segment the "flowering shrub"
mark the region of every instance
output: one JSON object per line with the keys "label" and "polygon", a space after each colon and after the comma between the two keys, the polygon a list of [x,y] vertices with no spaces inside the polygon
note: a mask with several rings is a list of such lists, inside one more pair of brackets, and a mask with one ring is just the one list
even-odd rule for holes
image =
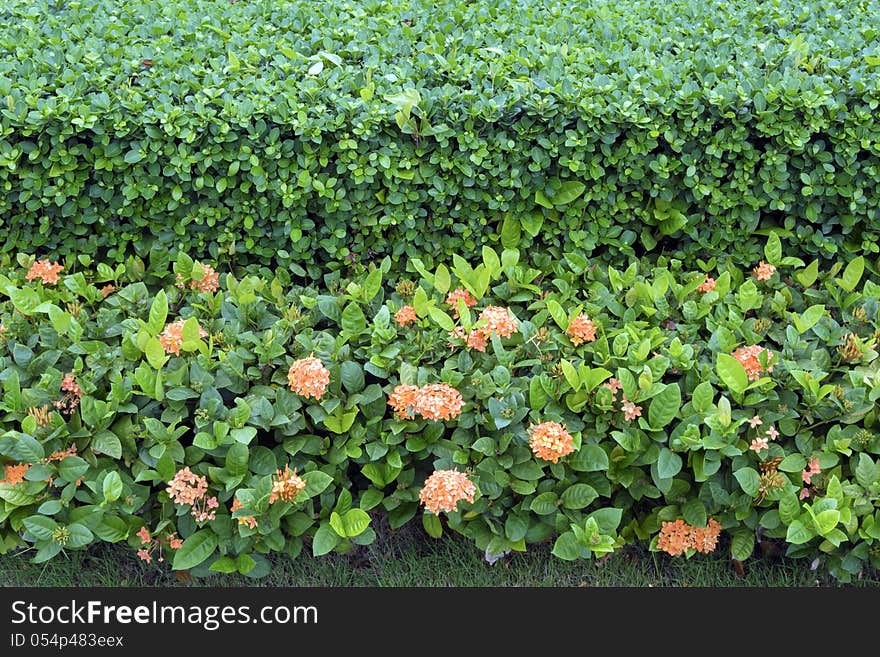
{"label": "flowering shrub", "polygon": [[464,534],[490,556],[549,540],[560,559],[588,558],[640,540],[654,549],[682,556],[722,549],[746,560],[757,540],[780,542],[791,557],[816,558],[844,581],[880,558],[880,450],[876,401],[880,396],[877,346],[880,291],[875,270],[862,258],[828,268],[784,256],[771,236],[762,265],[660,259],[650,266],[635,260],[625,271],[592,265],[575,254],[521,265],[518,251],[484,249],[482,262],[427,268],[420,260],[409,260],[410,277],[388,279],[389,260],[326,276],[323,289],[294,284],[286,270],[237,277],[217,266],[215,284],[190,285],[195,267],[203,282],[213,270],[182,255],[173,263],[158,256],[148,271],[65,260],[53,285],[31,275],[34,255],[0,263],[0,475],[0,550],[32,545],[36,562],[98,541],[125,542],[146,561],[168,561],[176,569],[266,574],[269,552],[343,552],[374,540],[374,517],[383,513],[393,528],[415,519],[435,538],[450,530]]}

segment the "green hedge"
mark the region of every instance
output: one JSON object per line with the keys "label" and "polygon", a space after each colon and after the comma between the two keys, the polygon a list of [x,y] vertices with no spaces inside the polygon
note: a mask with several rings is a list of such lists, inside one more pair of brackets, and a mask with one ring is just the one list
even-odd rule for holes
{"label": "green hedge", "polygon": [[0,209],[1,249],[98,254],[113,261],[151,248],[145,236],[219,262],[308,263],[316,277],[319,263],[406,253],[422,257],[467,252],[484,243],[600,254],[666,250],[734,253],[743,262],[753,262],[761,250],[751,233],[777,230],[791,255],[878,252],[880,171],[878,1],[735,3],[712,0],[564,2],[522,1],[400,3],[354,0],[325,2],[184,0],[78,1],[7,0],[0,13]]}
{"label": "green hedge", "polygon": [[[76,271],[73,256],[56,282],[44,266],[45,283],[25,280],[34,258],[23,255],[0,271],[0,468],[0,551],[30,546],[37,562],[98,541],[123,542],[183,569],[268,573],[268,552],[345,552],[375,539],[374,526],[420,522],[434,538],[451,529],[470,537],[489,557],[548,540],[562,559],[590,558],[635,542],[669,550],[658,535],[680,520],[701,531],[722,529],[716,548],[746,560],[757,542],[821,564],[842,580],[858,576],[868,563],[880,568],[880,447],[878,355],[880,288],[860,257],[828,269],[783,258],[779,240],[768,240],[762,276],[728,265],[712,271],[714,290],[704,274],[675,259],[631,264],[625,271],[595,267],[573,255],[537,270],[519,261],[519,252],[484,250],[481,263],[459,258],[406,281],[389,274],[390,258],[347,279],[332,275],[321,289],[292,285],[286,269],[268,278],[219,275],[219,290],[213,272],[185,257],[150,270],[146,285],[120,267]],[[399,383],[421,386],[443,382],[459,391],[464,407],[443,421],[433,409],[402,419],[388,406]],[[437,516],[419,502],[432,471],[452,469],[470,478],[473,498]],[[173,503],[166,486],[185,467],[204,480],[203,500],[216,499],[215,518],[195,518],[189,504]],[[482,313],[490,305],[510,309],[518,320],[512,336],[498,327],[481,352],[449,337],[450,329],[489,330]],[[572,438],[558,461],[530,444],[530,426],[561,422]],[[329,377],[312,398],[291,385],[290,365],[309,356],[319,359]],[[273,479],[289,465],[306,486],[290,501],[272,500]],[[448,306],[447,293],[463,285],[476,304]],[[768,351],[747,361],[731,356],[754,344]],[[406,327],[395,321],[405,303],[415,311]],[[170,326],[181,327],[182,343],[169,342]]]}

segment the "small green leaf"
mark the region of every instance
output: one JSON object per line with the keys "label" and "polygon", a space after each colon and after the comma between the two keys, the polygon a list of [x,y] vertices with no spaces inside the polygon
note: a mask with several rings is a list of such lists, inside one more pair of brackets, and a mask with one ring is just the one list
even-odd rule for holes
{"label": "small green leaf", "polygon": [[716,371],[720,378],[730,390],[737,394],[740,394],[745,391],[749,384],[748,376],[744,368],[740,362],[728,354],[718,353],[716,363]]}
{"label": "small green leaf", "polygon": [[118,499],[122,495],[123,489],[123,484],[120,475],[115,471],[110,471],[104,478],[102,486],[103,495],[106,502],[112,502]]}

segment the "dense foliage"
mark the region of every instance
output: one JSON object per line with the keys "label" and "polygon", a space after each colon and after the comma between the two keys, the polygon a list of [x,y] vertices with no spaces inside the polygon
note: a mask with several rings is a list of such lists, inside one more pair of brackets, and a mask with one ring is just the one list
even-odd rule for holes
{"label": "dense foliage", "polygon": [[248,261],[304,267],[314,280],[347,257],[363,261],[406,253],[432,265],[483,245],[524,249],[530,242],[559,257],[572,250],[605,258],[648,251],[733,252],[741,262],[755,262],[761,251],[753,231],[778,230],[790,255],[808,258],[878,252],[880,169],[877,72],[880,61],[876,0],[828,0],[733,3],[710,0],[563,2],[509,0],[394,3],[377,0],[217,2],[213,0],[128,1],[7,0],[0,9],[0,226],[0,250],[91,254],[108,263],[149,252],[154,240],[233,268]]}
{"label": "dense foliage", "polygon": [[435,268],[411,259],[413,276],[390,274],[391,260],[327,275],[320,288],[295,286],[286,270],[240,278],[180,255],[172,262],[157,256],[148,272],[104,265],[85,270],[74,257],[57,264],[21,255],[0,273],[0,468],[0,538],[4,549],[31,544],[38,562],[97,541],[126,542],[146,560],[165,558],[181,569],[266,573],[270,551],[325,553],[371,542],[380,517],[395,527],[414,519],[434,537],[449,529],[471,537],[489,559],[547,540],[563,560],[604,554],[636,540],[675,555],[726,548],[739,560],[751,555],[756,539],[780,542],[791,557],[817,558],[837,576],[848,580],[869,562],[880,566],[880,444],[877,413],[880,288],[861,257],[829,268],[783,256],[778,237],[765,244],[763,261],[743,268],[662,258],[652,263],[634,261],[623,271],[572,255],[560,260],[538,255],[540,269],[521,263],[519,251],[484,249],[481,263],[456,258]]}

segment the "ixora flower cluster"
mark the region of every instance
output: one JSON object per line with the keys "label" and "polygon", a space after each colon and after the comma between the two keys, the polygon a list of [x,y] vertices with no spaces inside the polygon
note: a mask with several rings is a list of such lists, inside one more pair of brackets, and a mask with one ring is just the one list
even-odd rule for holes
{"label": "ixora flower cluster", "polygon": [[553,421],[549,421],[536,425],[529,425],[529,444],[532,451],[538,458],[555,463],[561,458],[574,451],[573,438],[563,424]]}
{"label": "ixora flower cluster", "polygon": [[200,293],[215,293],[219,288],[219,273],[210,265],[199,263],[195,263],[202,271],[202,278],[198,279],[190,278],[188,282],[182,273],[176,273],[176,285],[180,288],[188,288],[196,291]]}
{"label": "ixora flower cluster", "polygon": [[701,528],[689,525],[682,518],[672,522],[663,522],[657,541],[657,548],[673,556],[682,554],[692,549],[702,553],[709,553],[715,550],[722,527],[720,523],[713,519],[709,519],[706,527]]}
{"label": "ixora flower cluster", "polygon": [[289,386],[292,391],[304,397],[311,397],[318,401],[325,393],[330,381],[330,372],[317,357],[311,356],[297,360],[291,364],[288,373]]}
{"label": "ixora flower cluster", "polygon": [[420,386],[401,384],[395,387],[388,399],[388,403],[394,411],[397,418],[402,419],[413,419],[417,414],[429,420],[450,420],[460,415],[465,402],[459,391],[445,383]]}
{"label": "ixora flower cluster", "polygon": [[[180,355],[183,344],[183,332],[185,321],[183,318],[166,325],[163,331],[159,336],[159,341],[164,350],[168,353],[176,355]],[[198,329],[199,337],[203,339],[208,335],[205,330],[200,327]]]}
{"label": "ixora flower cluster", "polygon": [[456,511],[457,502],[464,501],[473,503],[476,490],[475,486],[465,473],[454,470],[436,470],[426,480],[418,498],[429,512],[438,515],[443,511],[450,513]]}
{"label": "ixora flower cluster", "polygon": [[[508,308],[490,305],[480,312],[475,327],[468,331],[462,326],[457,326],[448,334],[451,340],[464,342],[466,347],[484,353],[492,336],[496,335],[501,338],[506,338],[518,332],[518,323],[516,318]],[[477,302],[466,289],[457,288],[448,294],[446,300],[456,319],[461,319],[458,305],[461,301],[468,308],[473,307]],[[450,342],[451,347],[457,346],[457,342]]]}
{"label": "ixora flower cluster", "polygon": [[179,470],[168,484],[166,491],[173,502],[180,505],[191,507],[190,512],[196,522],[201,523],[214,520],[219,503],[216,496],[207,497],[208,484],[206,478],[193,473],[188,466]]}
{"label": "ixora flower cluster", "polygon": [[[734,358],[742,365],[746,372],[750,381],[757,381],[765,372],[772,373],[774,365],[770,364],[774,357],[772,352],[758,345],[752,345],[736,349],[731,355]],[[762,365],[762,356],[767,366]]]}
{"label": "ixora flower cluster", "polygon": [[174,550],[180,549],[183,545],[183,540],[178,537],[176,533],[166,533],[164,537],[154,536],[144,525],[135,535],[140,539],[142,547],[137,550],[137,557],[149,564],[153,562],[153,553],[158,552],[157,562],[161,562],[165,561],[164,554],[164,548],[168,548]]}

